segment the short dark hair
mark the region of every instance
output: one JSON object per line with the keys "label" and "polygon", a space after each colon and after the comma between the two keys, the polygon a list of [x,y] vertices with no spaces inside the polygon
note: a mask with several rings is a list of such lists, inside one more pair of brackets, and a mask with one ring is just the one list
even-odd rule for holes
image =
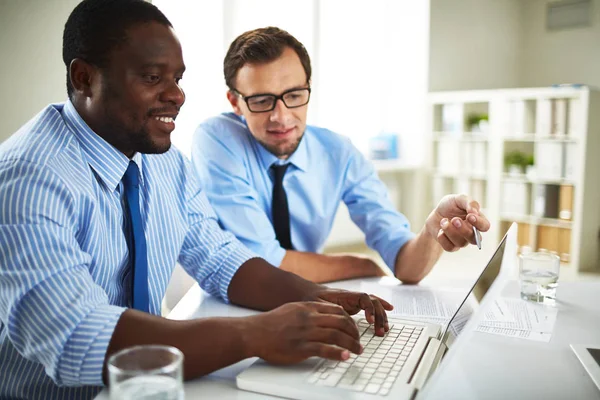
{"label": "short dark hair", "polygon": [[83,0],[71,13],[65,25],[63,36],[63,60],[67,69],[67,92],[70,99],[73,91],[69,75],[69,67],[72,60],[79,58],[100,68],[107,67],[110,52],[118,46],[124,43],[126,39],[126,30],[135,25],[150,22],[154,22],[173,27],[165,15],[155,6],[145,0]]}
{"label": "short dark hair", "polygon": [[311,67],[310,58],[304,46],[295,38],[287,32],[276,27],[267,27],[248,31],[240,35],[231,43],[224,60],[224,72],[225,82],[230,90],[235,90],[237,72],[247,63],[268,63],[280,57],[286,47],[290,47],[297,53],[306,74],[306,82],[309,83],[311,78]]}

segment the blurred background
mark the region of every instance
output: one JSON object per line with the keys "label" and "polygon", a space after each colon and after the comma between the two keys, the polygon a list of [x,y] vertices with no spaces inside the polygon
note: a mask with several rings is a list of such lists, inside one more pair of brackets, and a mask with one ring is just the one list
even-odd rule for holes
{"label": "blurred background", "polygon": [[[519,223],[519,252],[546,251],[558,254],[562,261],[561,276],[565,279],[595,279],[600,268],[600,183],[594,174],[600,169],[596,155],[600,148],[600,100],[595,88],[600,87],[600,0],[233,0],[209,1],[179,0],[151,0],[170,19],[182,43],[187,70],[182,83],[187,96],[172,142],[188,156],[193,132],[202,120],[229,109],[221,63],[230,42],[245,30],[272,25],[288,30],[305,45],[313,61],[312,93],[308,123],[323,126],[350,137],[354,144],[373,160],[397,207],[408,216],[414,232],[420,230],[427,216],[445,193],[467,192],[480,201],[494,228],[484,235],[482,252],[471,249],[444,256],[443,268],[435,268],[432,275],[457,277],[481,267],[512,221]],[[48,104],[66,100],[65,69],[61,58],[62,28],[77,0],[0,0],[0,52],[3,56],[0,84],[5,93],[1,101],[0,143]],[[378,256],[364,246],[363,234],[352,224],[342,204],[324,252],[352,251]],[[191,281],[178,269],[172,280],[166,306],[171,309]]]}

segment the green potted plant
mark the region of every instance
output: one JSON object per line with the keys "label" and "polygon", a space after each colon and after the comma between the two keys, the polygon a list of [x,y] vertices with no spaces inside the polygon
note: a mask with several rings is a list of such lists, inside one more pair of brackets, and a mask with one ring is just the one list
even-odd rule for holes
{"label": "green potted plant", "polygon": [[534,156],[533,154],[527,154],[525,158],[525,164],[524,169],[525,167],[525,173],[528,178],[528,179],[533,180],[535,177],[535,169],[534,165],[535,161]]}
{"label": "green potted plant", "polygon": [[514,150],[505,154],[504,158],[504,162],[507,169],[509,175],[520,175],[524,173],[524,169],[527,162],[527,158],[526,154],[518,150]]}
{"label": "green potted plant", "polygon": [[488,114],[470,114],[467,118],[467,125],[472,133],[486,133],[489,125],[488,120]]}

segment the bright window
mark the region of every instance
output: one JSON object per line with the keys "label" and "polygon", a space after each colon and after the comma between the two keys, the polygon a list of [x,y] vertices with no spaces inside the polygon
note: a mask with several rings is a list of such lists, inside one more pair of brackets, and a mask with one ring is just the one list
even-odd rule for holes
{"label": "bright window", "polygon": [[406,161],[418,163],[422,159],[425,100],[427,89],[428,61],[429,2],[408,0],[376,0],[364,1],[342,0],[227,0],[218,2],[183,0],[156,0],[152,1],[170,18],[182,43],[187,70],[182,83],[188,98],[178,119],[173,142],[189,156],[192,135],[200,121],[230,109],[225,94],[222,61],[230,42],[238,35],[247,30],[272,25],[287,30],[306,46],[313,64],[313,85],[308,122],[325,127],[349,137],[357,147],[367,153],[369,138],[383,131],[398,133],[401,137],[401,153]]}

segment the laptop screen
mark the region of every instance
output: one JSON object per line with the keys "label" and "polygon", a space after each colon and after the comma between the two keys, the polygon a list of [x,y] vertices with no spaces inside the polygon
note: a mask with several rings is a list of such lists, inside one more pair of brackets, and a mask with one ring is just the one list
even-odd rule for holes
{"label": "laptop screen", "polygon": [[453,315],[447,324],[441,337],[442,341],[446,342],[447,336],[449,330],[456,336],[458,336],[469,319],[481,302],[500,272],[505,248],[507,235],[505,235],[490,260]]}

